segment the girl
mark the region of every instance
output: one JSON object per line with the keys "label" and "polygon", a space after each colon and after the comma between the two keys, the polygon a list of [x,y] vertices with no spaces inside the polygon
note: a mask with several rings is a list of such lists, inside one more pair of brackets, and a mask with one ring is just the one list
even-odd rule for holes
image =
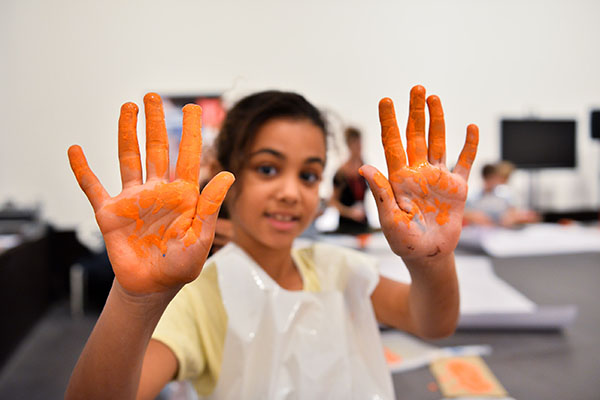
{"label": "girl", "polygon": [[[68,155],[77,180],[94,208],[116,277],[104,309],[74,370],[66,398],[153,398],[172,379],[190,379],[199,394],[223,398],[393,398],[393,391],[378,338],[376,321],[423,337],[434,338],[452,334],[458,318],[458,292],[453,253],[459,236],[470,168],[476,153],[479,132],[475,125],[468,126],[466,142],[453,173],[445,168],[445,129],[441,103],[435,95],[425,99],[425,88],[416,85],[411,91],[407,138],[407,159],[401,142],[391,99],[383,99],[378,105],[388,172],[388,179],[370,165],[359,169],[369,184],[377,202],[382,229],[393,252],[403,258],[413,280],[409,286],[377,275],[373,260],[358,252],[317,244],[308,248],[292,250],[292,243],[312,221],[319,203],[318,190],[326,156],[326,128],[319,111],[302,97],[293,93],[263,92],[244,98],[230,110],[218,140],[218,160],[238,178],[226,198],[234,231],[233,242],[205,261],[213,238],[218,210],[235,178],[230,172],[221,172],[198,194],[198,171],[201,147],[199,106],[184,106],[184,121],[175,181],[168,182],[168,146],[160,97],[155,94],[145,95],[147,175],[144,183],[136,134],[137,105],[129,102],[122,107],[119,122],[119,155],[123,191],[111,199],[88,166],[80,147],[72,145]],[[425,102],[430,114],[429,147],[425,139]]]}

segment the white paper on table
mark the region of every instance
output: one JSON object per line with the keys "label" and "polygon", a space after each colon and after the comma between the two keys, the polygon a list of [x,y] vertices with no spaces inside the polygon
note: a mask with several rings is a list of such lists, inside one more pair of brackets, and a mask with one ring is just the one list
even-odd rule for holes
{"label": "white paper on table", "polygon": [[[503,313],[529,313],[536,311],[536,304],[529,299],[495,274],[490,259],[483,256],[456,256],[456,267],[459,285],[460,301],[460,314]],[[395,256],[390,251],[389,255],[380,256],[380,273],[384,276],[402,282],[410,283],[410,276],[400,257]]]}
{"label": "white paper on table", "polygon": [[586,252],[600,252],[600,230],[596,227],[588,227],[576,225],[566,225],[544,223],[528,225],[519,229],[490,228],[480,227],[464,227],[459,244],[480,248],[490,255],[497,257],[508,257],[563,254],[568,254]]}
{"label": "white paper on table", "polygon": [[492,348],[488,345],[472,345],[449,347],[438,347],[425,342],[418,338],[407,333],[395,330],[389,330],[381,333],[382,342],[385,348],[393,353],[398,359],[393,361],[387,360],[388,366],[393,373],[401,372],[420,368],[428,365],[433,361],[439,358],[457,356],[471,356],[476,355],[481,356],[491,354]]}
{"label": "white paper on table", "polygon": [[[461,255],[455,257],[461,302],[460,309],[460,314],[513,313],[530,313],[536,311],[536,306],[533,302],[495,274],[491,261],[487,256],[471,256]],[[378,259],[380,272],[384,276],[397,281],[409,283],[412,279],[403,261],[391,251],[383,234],[380,232],[372,234],[368,240],[365,252]],[[358,244],[357,238],[349,235],[320,235],[318,240],[345,247],[357,248]]]}

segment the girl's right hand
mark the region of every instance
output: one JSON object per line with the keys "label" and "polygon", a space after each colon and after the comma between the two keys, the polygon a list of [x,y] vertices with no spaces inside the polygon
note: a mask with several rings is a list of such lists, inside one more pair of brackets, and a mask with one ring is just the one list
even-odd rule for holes
{"label": "girl's right hand", "polygon": [[123,289],[130,294],[172,293],[197,277],[200,273],[213,240],[218,212],[226,194],[234,179],[230,172],[222,172],[213,178],[200,194],[198,180],[201,152],[201,108],[196,105],[186,105],[183,110],[183,129],[174,181],[169,182],[169,167],[168,142],[161,99],[157,94],[149,93],[144,98],[146,121],[146,183],[143,182],[140,155],[136,132],[138,107],[133,102],[122,105],[119,123],[119,157],[123,190],[118,196],[110,197],[88,165],[81,148],[75,145],[70,147],[68,153],[71,166],[79,184],[93,207],[97,221],[104,238],[111,263],[118,282]]}

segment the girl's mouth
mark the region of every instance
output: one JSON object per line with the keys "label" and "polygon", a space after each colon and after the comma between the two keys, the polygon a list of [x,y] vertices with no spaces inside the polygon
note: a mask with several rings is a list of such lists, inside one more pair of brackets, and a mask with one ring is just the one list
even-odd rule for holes
{"label": "girl's mouth", "polygon": [[292,229],[296,226],[300,219],[298,216],[292,214],[286,213],[264,213],[271,225],[277,230],[286,231]]}

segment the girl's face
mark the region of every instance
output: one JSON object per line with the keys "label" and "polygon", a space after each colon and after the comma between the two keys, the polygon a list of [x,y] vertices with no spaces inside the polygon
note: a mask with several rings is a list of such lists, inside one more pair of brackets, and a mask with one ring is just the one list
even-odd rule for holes
{"label": "girl's face", "polygon": [[250,148],[249,155],[239,177],[240,184],[234,193],[231,216],[234,227],[234,240],[243,247],[279,249],[289,249],[294,239],[302,233],[315,217],[319,201],[318,189],[325,163],[326,149],[324,132],[310,121],[305,119],[300,120],[281,118],[277,118],[268,121],[259,129]]}

